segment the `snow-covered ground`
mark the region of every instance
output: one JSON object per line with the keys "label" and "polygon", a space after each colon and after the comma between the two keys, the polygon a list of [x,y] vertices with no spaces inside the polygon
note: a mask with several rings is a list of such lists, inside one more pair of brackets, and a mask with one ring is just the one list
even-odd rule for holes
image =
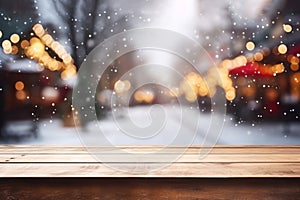
{"label": "snow-covered ground", "polygon": [[[212,118],[210,114],[202,114],[197,110],[193,109],[168,106],[152,107],[148,107],[134,107],[127,110],[119,111],[118,116],[111,115],[106,118],[96,122],[88,124],[84,132],[79,128],[62,126],[62,121],[58,119],[54,120],[45,120],[39,123],[39,134],[37,138],[32,137],[24,138],[19,141],[0,141],[0,143],[38,145],[101,145],[165,145],[187,145],[191,143],[196,145],[203,144],[204,141],[209,140],[213,143],[217,139],[217,144],[248,145],[300,145],[300,123],[289,123],[290,132],[288,134],[284,133],[285,124],[281,123],[263,123],[254,125],[238,125],[227,116],[225,118],[224,126],[220,127],[223,123],[219,123],[218,127],[211,121],[218,119],[223,122],[224,118]],[[9,126],[9,129],[19,133],[23,130],[28,129],[28,122],[15,123]],[[195,123],[198,124],[198,130],[195,131]],[[209,130],[211,131],[206,139],[204,139]],[[222,130],[219,134],[213,131]]]}

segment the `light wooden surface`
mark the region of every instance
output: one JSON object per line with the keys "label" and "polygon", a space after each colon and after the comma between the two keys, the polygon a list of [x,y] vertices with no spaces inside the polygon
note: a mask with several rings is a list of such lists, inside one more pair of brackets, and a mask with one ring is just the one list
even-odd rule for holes
{"label": "light wooden surface", "polygon": [[[214,147],[206,157],[202,158],[199,155],[200,147],[190,147],[174,163],[161,163],[162,160],[166,160],[171,156],[181,153],[182,147],[173,147],[166,153],[157,155],[152,158],[150,154],[145,162],[137,164],[136,160],[121,154],[111,147],[96,148],[101,154],[101,156],[109,160],[109,162],[102,163],[90,154],[84,147],[34,146],[0,146],[0,177],[159,177],[214,177],[218,178],[227,177],[237,178],[246,177],[267,177],[271,178],[282,177],[300,177],[300,146],[220,146]],[[131,152],[155,152],[161,147],[122,147],[122,149]],[[164,167],[157,170],[148,172],[148,168],[159,165]],[[118,171],[113,168],[121,166],[126,171]],[[158,156],[161,161],[157,161]],[[145,158],[146,155],[141,155]]]}

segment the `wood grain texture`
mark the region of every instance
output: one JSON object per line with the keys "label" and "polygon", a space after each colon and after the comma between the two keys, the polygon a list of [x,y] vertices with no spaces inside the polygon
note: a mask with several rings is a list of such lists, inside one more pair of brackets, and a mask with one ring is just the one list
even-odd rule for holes
{"label": "wood grain texture", "polygon": [[[218,146],[213,148],[205,147],[190,147],[183,153],[183,147],[173,147],[162,153],[157,151],[162,147],[120,147],[116,148],[108,147],[94,147],[92,154],[83,147],[35,146],[0,146],[0,177],[220,177],[230,177],[234,178],[245,177],[267,177],[271,178],[282,177],[289,177],[300,178],[300,146]],[[200,157],[200,150],[209,152],[206,156]],[[136,157],[127,156],[126,152],[136,153]],[[101,155],[101,160],[94,156],[94,155]],[[123,171],[115,170],[122,167]],[[148,152],[158,152],[154,155]],[[175,160],[168,160],[171,156]],[[116,150],[123,148],[121,152]],[[154,172],[149,169],[155,168]],[[105,163],[102,162],[104,157]]]}
{"label": "wood grain texture", "polygon": [[19,178],[17,179],[0,179],[0,199],[20,199],[24,200],[39,199],[51,199],[55,200],[64,199],[99,199],[103,200],[118,199],[155,199],[188,200],[193,199],[206,200],[210,199],[223,200],[247,199],[285,200],[294,200],[299,199],[300,195],[300,186],[299,188],[300,179],[275,179],[229,178],[225,179],[215,178],[203,178],[199,179],[193,178],[96,178],[51,178],[29,178],[23,179]]}
{"label": "wood grain texture", "polygon": [[[108,199],[215,199],[219,200],[232,199],[273,199],[277,200],[286,199],[292,200],[300,198],[300,146],[217,146],[213,148],[205,147],[190,147],[186,149],[179,147],[173,147],[162,153],[158,153],[153,156],[147,153],[160,151],[161,147],[157,146],[131,147],[129,146],[114,148],[110,147],[92,148],[93,154],[83,147],[35,146],[0,146],[0,199]],[[93,155],[97,154],[105,158],[109,161],[104,164]],[[168,157],[179,155],[178,159],[171,163],[167,163]],[[127,157],[126,152],[138,154],[137,158]],[[164,166],[154,171],[149,171],[150,167]],[[120,166],[126,171],[120,171],[113,169]],[[205,156],[200,156],[204,152],[209,153]],[[140,158],[144,162],[137,162]],[[118,152],[119,148],[123,150]]]}

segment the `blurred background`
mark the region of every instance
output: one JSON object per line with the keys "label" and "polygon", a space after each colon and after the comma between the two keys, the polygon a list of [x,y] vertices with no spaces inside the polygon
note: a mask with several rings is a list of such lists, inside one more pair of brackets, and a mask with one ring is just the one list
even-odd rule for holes
{"label": "blurred background", "polygon": [[[119,108],[130,107],[131,114],[139,119],[149,120],[145,114],[152,105],[164,105],[176,125],[177,108],[181,106],[189,108],[191,104],[196,106],[190,116],[208,124],[213,111],[211,99],[217,94],[222,94],[225,99],[226,114],[218,144],[300,144],[300,73],[299,68],[300,46],[300,3],[295,0],[224,0],[220,1],[202,0],[191,0],[187,1],[177,0],[131,0],[127,1],[89,0],[67,1],[18,0],[8,1],[0,0],[0,131],[0,144],[81,144],[77,135],[75,125],[80,125],[87,129],[87,135],[91,131],[88,124],[82,117],[73,114],[78,111],[72,106],[72,90],[76,84],[78,70],[88,54],[99,44],[113,35],[136,28],[154,27],[175,31],[199,43],[205,50],[209,58],[198,63],[201,73],[189,63],[175,55],[166,52],[150,50],[138,50],[119,57],[107,68],[99,80],[94,101],[97,117],[106,132],[118,144],[130,144],[135,142],[117,134],[118,128],[114,123],[111,112],[117,111],[121,120],[128,115]],[[137,66],[151,62],[170,66],[183,75],[182,80],[160,70],[153,70],[150,66],[143,71],[144,75],[153,78],[162,76],[172,85],[168,88],[153,84],[147,84],[137,89],[135,85],[144,79],[143,74],[130,79],[124,79],[123,75]],[[165,136],[153,140],[149,144],[166,144],[175,130],[167,127],[161,131]],[[201,144],[202,140],[199,135],[193,144]],[[198,131],[207,132],[207,127],[200,127]],[[174,41],[178,48],[183,48],[179,41]],[[117,95],[126,100],[112,99]],[[134,93],[129,93],[131,88],[135,88]],[[179,99],[184,104],[178,106]],[[90,133],[91,140],[95,137]]]}

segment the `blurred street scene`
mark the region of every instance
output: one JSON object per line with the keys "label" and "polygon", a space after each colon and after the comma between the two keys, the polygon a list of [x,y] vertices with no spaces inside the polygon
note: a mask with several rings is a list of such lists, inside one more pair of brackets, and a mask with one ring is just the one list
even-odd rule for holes
{"label": "blurred street scene", "polygon": [[[300,145],[300,74],[299,66],[300,52],[300,3],[295,0],[223,0],[219,1],[199,0],[184,1],[180,0],[145,0],[115,1],[83,0],[73,1],[63,0],[51,1],[33,0],[23,1],[19,0],[9,1],[0,0],[0,144],[7,144],[71,145],[92,144],[96,141],[108,141],[114,145],[199,145],[203,144]],[[165,41],[164,45],[177,51],[148,47],[137,48],[139,39],[134,37],[134,30],[148,29],[171,31],[168,37],[153,34],[153,41]],[[113,59],[108,64],[101,58],[102,53],[108,59]],[[113,40],[122,34],[120,41]],[[188,46],[190,41],[198,45]],[[104,43],[112,46],[100,46]],[[194,51],[195,46],[201,47]]]}

